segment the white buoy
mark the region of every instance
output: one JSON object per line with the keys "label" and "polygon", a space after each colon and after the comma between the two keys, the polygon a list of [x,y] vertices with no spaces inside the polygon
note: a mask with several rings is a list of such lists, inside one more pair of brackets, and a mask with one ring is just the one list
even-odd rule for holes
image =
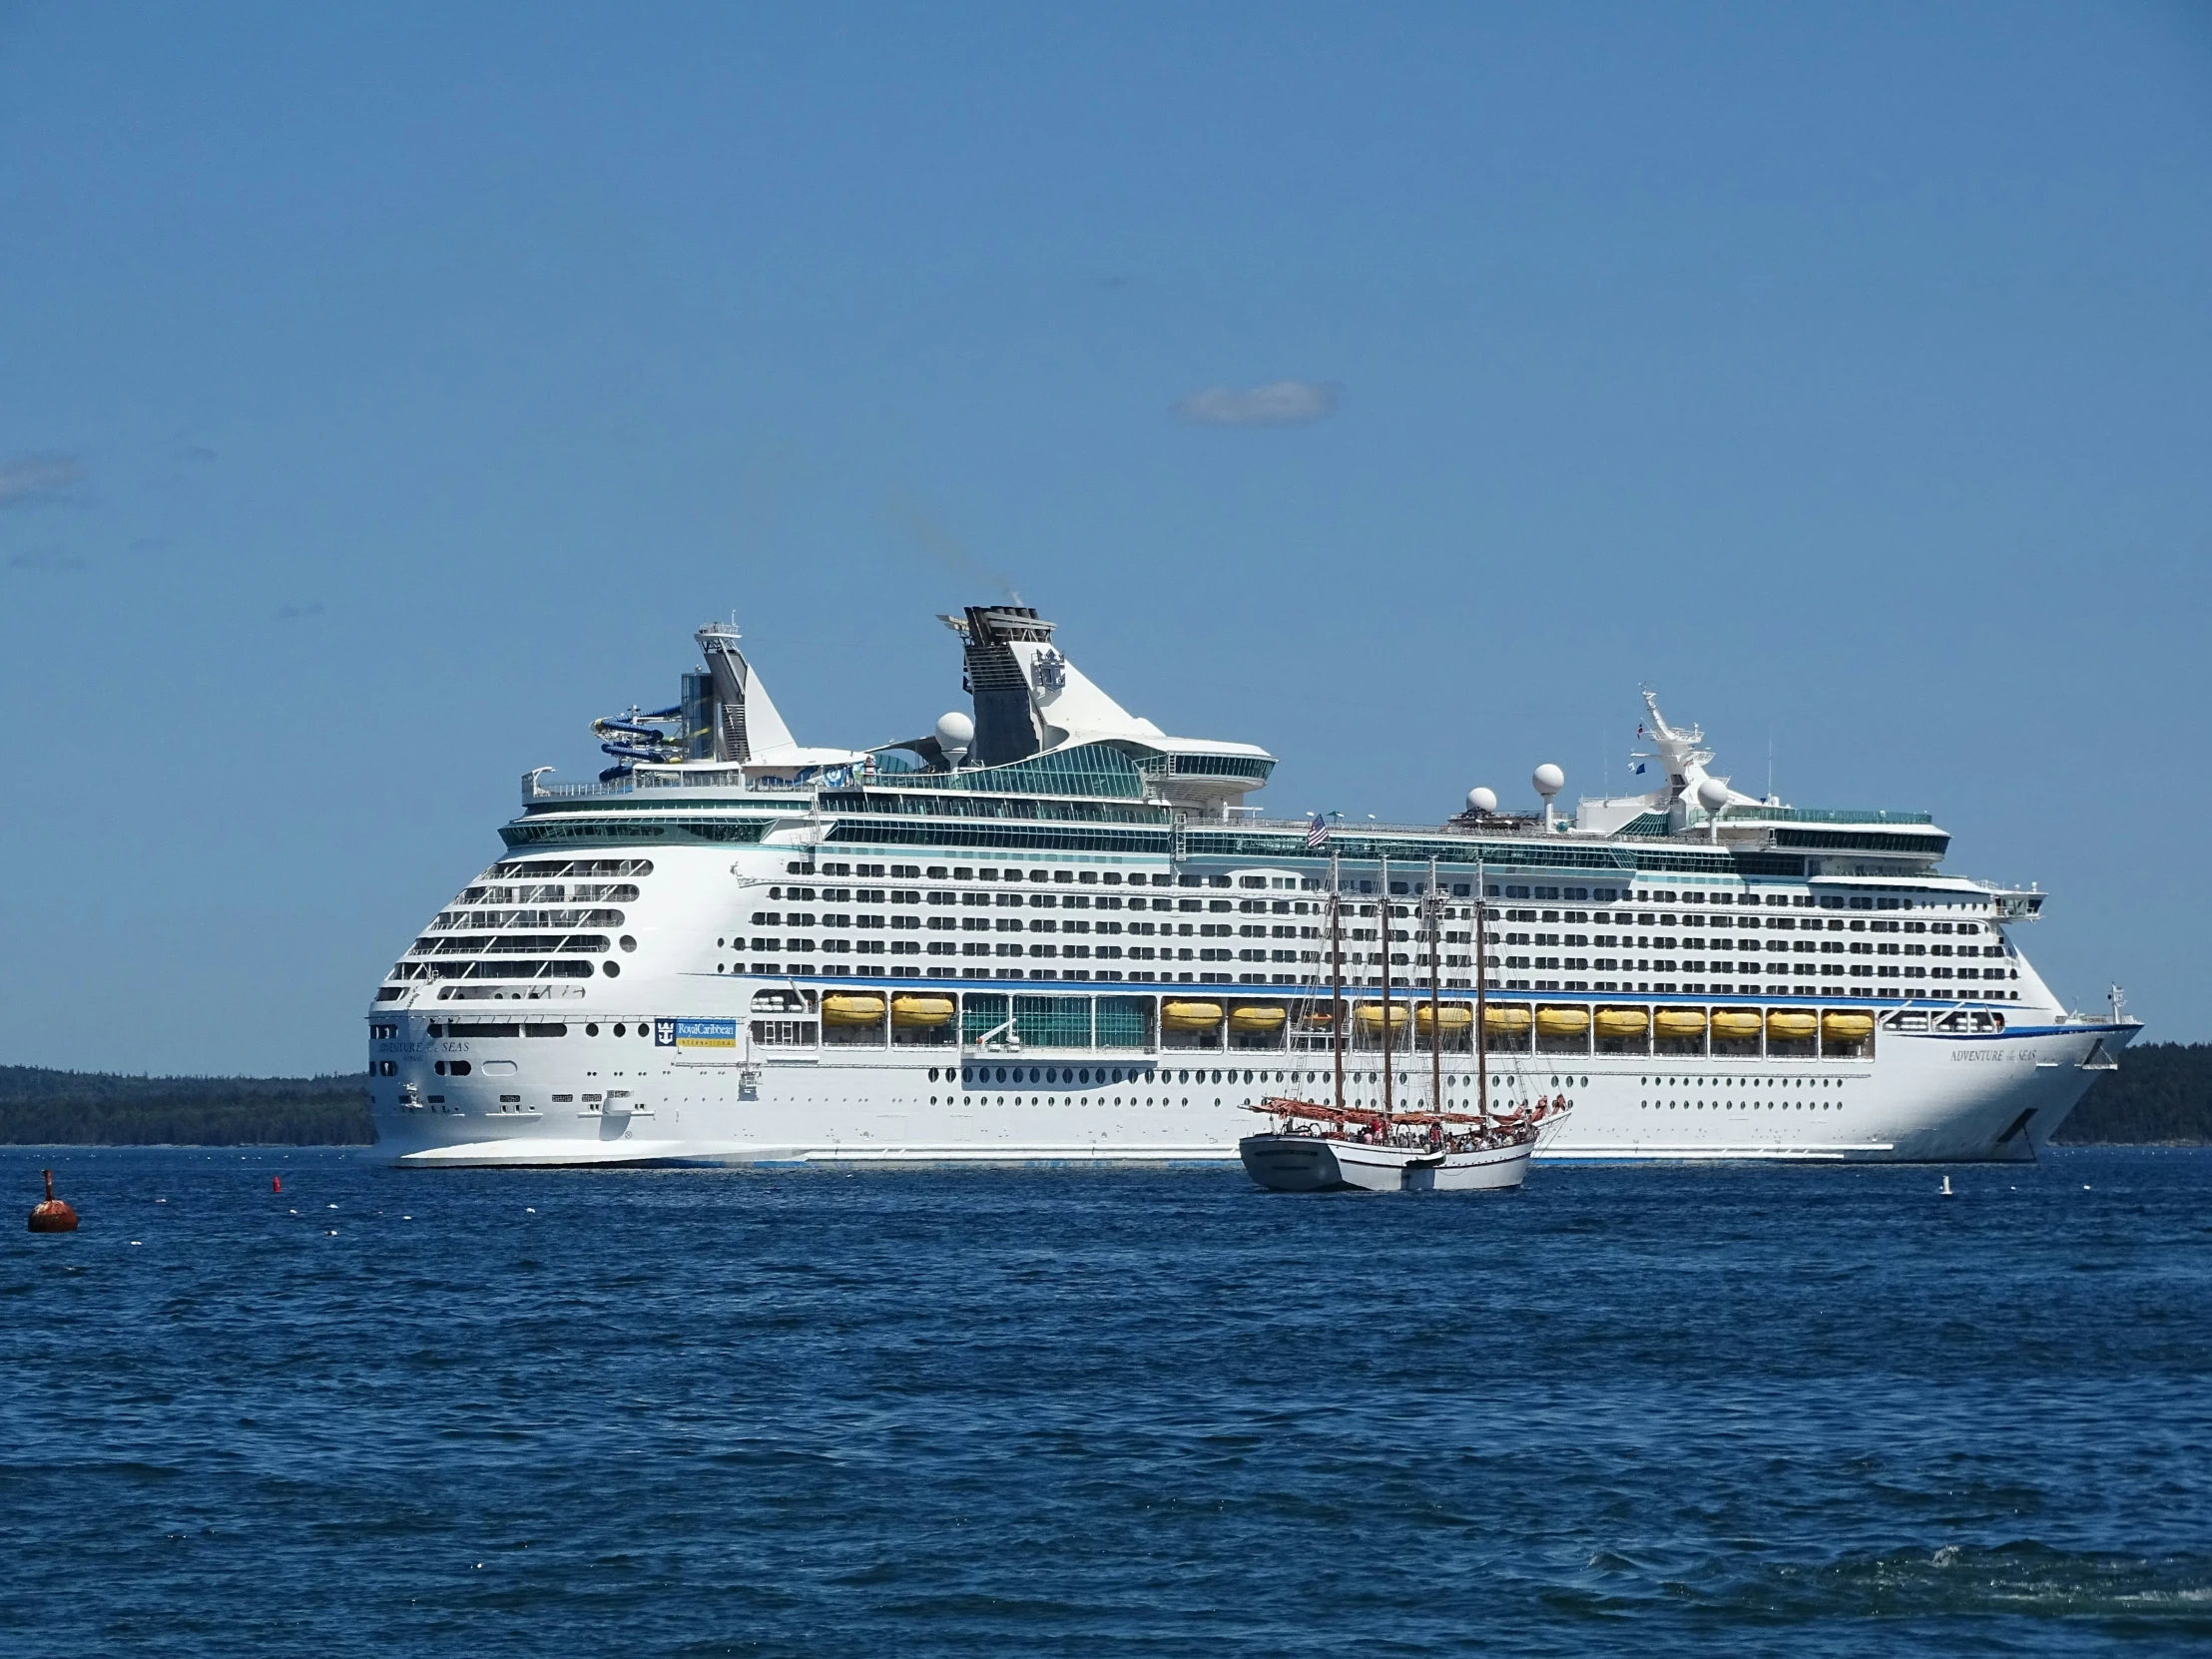
{"label": "white buoy", "polygon": [[1949,1176],[1947,1174],[1942,1177],[1941,1196],[1954,1196]]}

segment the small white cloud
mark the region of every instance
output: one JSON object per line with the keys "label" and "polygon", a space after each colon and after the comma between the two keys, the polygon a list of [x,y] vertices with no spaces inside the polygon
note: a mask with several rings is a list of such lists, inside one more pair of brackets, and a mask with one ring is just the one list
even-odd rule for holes
{"label": "small white cloud", "polygon": [[0,507],[26,505],[50,498],[67,486],[83,478],[85,470],[78,457],[66,454],[28,454],[0,462]]}
{"label": "small white cloud", "polygon": [[1262,426],[1312,423],[1334,414],[1339,402],[1338,389],[1332,384],[1286,379],[1238,392],[1222,385],[1191,393],[1174,404],[1173,413],[1183,421],[1224,426]]}

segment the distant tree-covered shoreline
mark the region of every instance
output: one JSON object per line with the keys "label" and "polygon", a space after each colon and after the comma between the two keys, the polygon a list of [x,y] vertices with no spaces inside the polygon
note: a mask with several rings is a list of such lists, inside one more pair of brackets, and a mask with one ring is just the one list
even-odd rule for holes
{"label": "distant tree-covered shoreline", "polygon": [[2060,1129],[2054,1140],[2062,1145],[2212,1145],[2212,1044],[2159,1043],[2133,1046],[2121,1055],[2119,1071],[2102,1074]]}
{"label": "distant tree-covered shoreline", "polygon": [[364,1074],[290,1078],[150,1077],[0,1065],[0,1145],[75,1145],[319,1146],[371,1144],[375,1139]]}
{"label": "distant tree-covered shoreline", "polygon": [[[150,1077],[0,1065],[0,1145],[359,1146],[375,1141],[363,1074],[302,1078]],[[2055,1137],[2063,1145],[2212,1145],[2212,1044],[2143,1044],[2124,1053],[2119,1071],[2101,1075]]]}

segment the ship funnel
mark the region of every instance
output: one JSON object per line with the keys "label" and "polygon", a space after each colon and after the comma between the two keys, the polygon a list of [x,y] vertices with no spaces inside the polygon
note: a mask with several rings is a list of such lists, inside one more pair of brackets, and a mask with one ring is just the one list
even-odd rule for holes
{"label": "ship funnel", "polygon": [[741,637],[734,623],[707,623],[695,636],[706,662],[711,685],[713,759],[743,764],[761,754],[794,747],[793,737],[738,644]]}
{"label": "ship funnel", "polygon": [[1046,736],[1031,697],[1031,676],[1014,647],[1018,644],[1049,647],[1055,624],[1040,618],[1032,607],[1010,606],[966,607],[962,632],[966,674],[975,712],[972,753],[980,766],[998,766],[1028,758],[1045,748]]}

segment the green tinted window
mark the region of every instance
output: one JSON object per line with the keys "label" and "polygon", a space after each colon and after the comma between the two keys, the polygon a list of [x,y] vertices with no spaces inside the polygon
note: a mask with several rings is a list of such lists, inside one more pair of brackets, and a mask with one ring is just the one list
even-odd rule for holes
{"label": "green tinted window", "polygon": [[1108,996],[1099,998],[1096,1005],[1096,1047],[1112,1049],[1143,1049],[1150,1046],[1152,1005],[1150,997]]}
{"label": "green tinted window", "polygon": [[1004,1024],[1008,1017],[1007,998],[1004,994],[984,993],[968,993],[962,997],[961,1029],[963,1042],[974,1043]]}
{"label": "green tinted window", "polygon": [[1016,1033],[1026,1046],[1087,1047],[1091,1044],[1090,999],[1084,996],[1052,996],[1018,995],[1013,998]]}

